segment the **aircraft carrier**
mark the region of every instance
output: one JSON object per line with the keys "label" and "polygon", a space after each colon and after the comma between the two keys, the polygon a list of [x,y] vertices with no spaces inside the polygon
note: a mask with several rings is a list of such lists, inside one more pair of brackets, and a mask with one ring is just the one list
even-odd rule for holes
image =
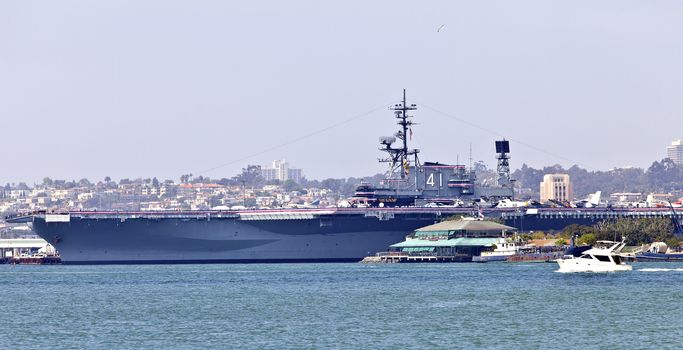
{"label": "aircraft carrier", "polygon": [[391,107],[400,128],[393,136],[380,138],[381,149],[389,156],[379,160],[389,165],[385,181],[377,185],[361,183],[351,201],[351,207],[341,208],[250,210],[228,211],[218,210],[181,212],[177,211],[111,212],[101,211],[39,212],[6,218],[10,222],[31,222],[34,231],[57,248],[65,264],[144,263],[173,263],[357,261],[363,257],[386,249],[389,245],[403,240],[406,235],[417,228],[435,223],[453,215],[501,217],[506,224],[522,230],[559,229],[574,223],[590,225],[603,220],[624,216],[643,217],[681,215],[681,212],[650,208],[641,210],[616,210],[601,208],[484,208],[479,203],[514,197],[509,168],[509,144],[506,140],[496,142],[497,168],[496,184],[488,186],[479,185],[474,172],[462,165],[452,165],[435,162],[420,163],[417,150],[408,148],[413,124],[408,113],[416,109],[414,104],[407,104],[404,91],[403,100]]}

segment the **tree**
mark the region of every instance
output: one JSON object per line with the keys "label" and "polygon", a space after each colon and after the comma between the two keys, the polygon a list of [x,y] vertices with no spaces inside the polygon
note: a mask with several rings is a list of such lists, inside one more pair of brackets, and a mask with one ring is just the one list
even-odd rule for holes
{"label": "tree", "polygon": [[226,178],[222,178],[215,183],[226,186],[229,185],[233,184],[233,181],[230,179]]}
{"label": "tree", "polygon": [[44,179],[43,177],[42,184],[45,186],[49,187],[53,186],[53,180],[51,178],[47,177],[45,177]]}
{"label": "tree", "polygon": [[540,231],[536,231],[538,232],[534,232],[531,236],[533,240],[540,240],[545,239],[546,236],[544,232]]}
{"label": "tree", "polygon": [[567,226],[561,231],[559,236],[562,238],[569,239],[574,236],[582,236],[588,234],[596,234],[597,230],[593,227],[576,224],[572,224]]}
{"label": "tree", "polygon": [[184,174],[180,176],[180,179],[181,183],[188,183],[191,178],[192,178],[192,174],[191,173],[189,174]]}
{"label": "tree", "polygon": [[264,183],[264,179],[261,175],[261,166],[255,165],[248,165],[247,168],[243,168],[241,173],[233,177],[233,180],[240,184],[248,186],[260,187]]}
{"label": "tree", "polygon": [[105,176],[104,181],[106,183],[112,182],[111,181],[111,177],[109,176]]}
{"label": "tree", "polygon": [[666,245],[677,252],[680,248],[681,242],[677,237],[673,237],[668,240],[665,241]]}
{"label": "tree", "polygon": [[285,191],[289,192],[296,191],[299,189],[299,185],[294,181],[290,179],[289,179],[285,181],[283,185]]}
{"label": "tree", "polygon": [[635,245],[648,244],[657,241],[666,241],[673,238],[673,224],[669,218],[622,218],[612,221],[601,222],[597,227],[598,231],[596,235],[597,239],[602,240],[620,240],[625,235],[627,240],[627,245]]}
{"label": "tree", "polygon": [[579,237],[578,241],[579,245],[594,245],[597,240],[596,235],[592,233],[587,233]]}
{"label": "tree", "polygon": [[200,175],[191,179],[190,182],[195,183],[208,183],[210,182],[210,178]]}
{"label": "tree", "polygon": [[665,168],[660,162],[654,161],[647,171],[647,176],[648,180],[655,188],[660,189],[662,185],[663,181],[662,180],[665,175]]}
{"label": "tree", "polygon": [[485,163],[481,160],[474,162],[473,167],[476,173],[483,173],[488,171],[488,169]]}
{"label": "tree", "polygon": [[155,176],[152,180],[152,186],[156,188],[157,188],[160,186],[160,182],[159,181]]}

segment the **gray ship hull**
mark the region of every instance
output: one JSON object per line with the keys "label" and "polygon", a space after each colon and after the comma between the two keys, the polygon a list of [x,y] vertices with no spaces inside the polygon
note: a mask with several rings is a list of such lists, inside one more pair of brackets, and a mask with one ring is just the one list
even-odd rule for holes
{"label": "gray ship hull", "polygon": [[[184,213],[166,212],[125,213],[121,212],[82,212],[54,215],[42,213],[13,218],[11,222],[32,222],[34,231],[58,250],[64,263],[96,264],[101,263],[188,263],[255,262],[357,261],[368,255],[387,249],[390,245],[404,240],[405,236],[418,228],[432,224],[452,215],[476,215],[474,208],[367,208],[318,210],[223,212],[188,212]],[[482,211],[485,216],[503,219],[506,224],[523,231],[536,230],[560,230],[571,224],[594,225],[602,221],[620,218],[671,217],[672,212],[666,208],[629,209],[617,210],[605,208],[586,209],[546,208],[523,211],[515,209],[491,209]],[[683,216],[683,211],[676,210],[679,221]]]}
{"label": "gray ship hull", "polygon": [[271,219],[246,219],[242,217],[210,217],[199,215],[176,218],[122,215],[99,217],[88,215],[70,215],[68,222],[61,221],[51,222],[44,217],[36,216],[33,220],[33,230],[58,250],[64,263],[81,264],[112,263],[197,263],[242,262],[323,262],[358,261],[365,256],[386,250],[388,246],[404,239],[412,230],[438,221],[438,216],[433,213],[429,215],[410,215],[398,220],[383,220],[379,217],[360,215],[337,215],[333,216],[315,215],[298,219],[285,219],[278,217]]}

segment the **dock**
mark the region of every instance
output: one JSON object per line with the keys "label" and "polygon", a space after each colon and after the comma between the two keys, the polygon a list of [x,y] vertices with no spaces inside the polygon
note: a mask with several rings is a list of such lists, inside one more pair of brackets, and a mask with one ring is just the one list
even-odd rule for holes
{"label": "dock", "polygon": [[13,239],[0,239],[0,264],[29,264],[34,265],[51,264],[57,264],[61,263],[61,259],[52,246],[44,240],[40,238],[17,238]]}
{"label": "dock", "polygon": [[373,256],[366,256],[360,263],[436,263],[459,262],[471,262],[471,256],[467,254],[443,255],[438,255],[433,253],[419,252],[421,254],[401,252],[380,252]]}

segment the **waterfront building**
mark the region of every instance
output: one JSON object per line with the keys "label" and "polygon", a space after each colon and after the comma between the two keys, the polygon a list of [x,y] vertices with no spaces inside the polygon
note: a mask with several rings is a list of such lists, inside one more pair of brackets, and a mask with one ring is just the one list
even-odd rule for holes
{"label": "waterfront building", "polygon": [[417,229],[406,237],[404,241],[391,245],[389,252],[378,253],[375,257],[371,257],[369,260],[380,262],[471,262],[473,256],[480,255],[482,250],[492,247],[500,242],[501,237],[505,237],[506,233],[515,230],[514,228],[494,222],[469,218],[464,218],[459,220],[449,220]]}
{"label": "waterfront building", "polygon": [[271,166],[265,166],[261,168],[261,176],[267,181],[278,180],[282,182],[289,180],[299,183],[303,177],[302,173],[302,169],[292,168],[289,167],[289,163],[284,160],[274,160]]}
{"label": "waterfront building", "polygon": [[672,142],[670,146],[667,146],[667,158],[671,159],[672,161],[678,165],[679,165],[683,164],[683,140],[676,140]]}
{"label": "waterfront building", "polygon": [[545,174],[543,180],[540,184],[540,200],[542,204],[552,200],[563,202],[572,200],[572,188],[569,175],[567,174]]}

